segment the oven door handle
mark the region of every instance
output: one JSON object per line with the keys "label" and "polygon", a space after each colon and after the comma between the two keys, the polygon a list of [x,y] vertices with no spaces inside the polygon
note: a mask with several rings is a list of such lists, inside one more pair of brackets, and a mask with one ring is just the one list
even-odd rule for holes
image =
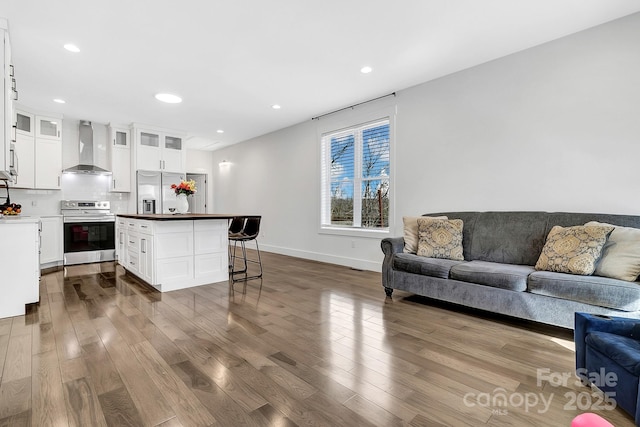
{"label": "oven door handle", "polygon": [[81,223],[102,222],[115,222],[115,216],[103,216],[97,217],[81,216],[79,217],[64,217],[63,220],[64,223]]}

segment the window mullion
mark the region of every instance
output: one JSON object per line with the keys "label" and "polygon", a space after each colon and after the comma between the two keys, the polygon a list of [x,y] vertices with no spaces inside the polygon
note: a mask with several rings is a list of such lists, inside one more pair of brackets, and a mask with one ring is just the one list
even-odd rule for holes
{"label": "window mullion", "polygon": [[355,141],[354,172],[354,191],[353,210],[354,208],[353,217],[353,227],[362,227],[362,171],[363,151],[362,128],[357,128],[354,132]]}

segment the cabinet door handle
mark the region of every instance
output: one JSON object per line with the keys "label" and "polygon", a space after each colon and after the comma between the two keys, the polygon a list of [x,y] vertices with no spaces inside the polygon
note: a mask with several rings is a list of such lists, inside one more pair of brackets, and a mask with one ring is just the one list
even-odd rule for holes
{"label": "cabinet door handle", "polygon": [[146,253],[146,239],[141,239],[141,253]]}
{"label": "cabinet door handle", "polygon": [[10,77],[14,77],[15,75],[15,68],[13,64],[10,64]]}
{"label": "cabinet door handle", "polygon": [[117,180],[113,179],[113,188],[116,189],[116,181]]}

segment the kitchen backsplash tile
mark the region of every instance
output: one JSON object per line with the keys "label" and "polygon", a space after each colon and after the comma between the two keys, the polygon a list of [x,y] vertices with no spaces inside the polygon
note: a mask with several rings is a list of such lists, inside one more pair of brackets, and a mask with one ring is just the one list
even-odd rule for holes
{"label": "kitchen backsplash tile", "polygon": [[[22,205],[22,214],[27,216],[50,215],[56,215],[60,213],[60,201],[69,199],[80,200],[109,200],[111,204],[111,210],[115,213],[128,213],[129,193],[109,193],[110,176],[98,176],[74,174],[62,174],[61,190],[35,190],[10,188],[11,201]],[[5,189],[0,189],[0,202],[4,202],[6,195]]]}

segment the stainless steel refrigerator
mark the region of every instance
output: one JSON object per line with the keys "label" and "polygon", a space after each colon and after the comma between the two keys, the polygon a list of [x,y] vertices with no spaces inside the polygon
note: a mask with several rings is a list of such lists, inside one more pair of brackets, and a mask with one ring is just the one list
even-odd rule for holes
{"label": "stainless steel refrigerator", "polygon": [[[178,184],[185,179],[185,175],[180,173],[175,173],[138,170],[136,178],[137,186],[137,214],[150,213],[169,213],[169,207],[175,207],[176,197],[174,190],[171,189],[171,184]],[[153,209],[153,212],[145,212],[145,207]]]}

